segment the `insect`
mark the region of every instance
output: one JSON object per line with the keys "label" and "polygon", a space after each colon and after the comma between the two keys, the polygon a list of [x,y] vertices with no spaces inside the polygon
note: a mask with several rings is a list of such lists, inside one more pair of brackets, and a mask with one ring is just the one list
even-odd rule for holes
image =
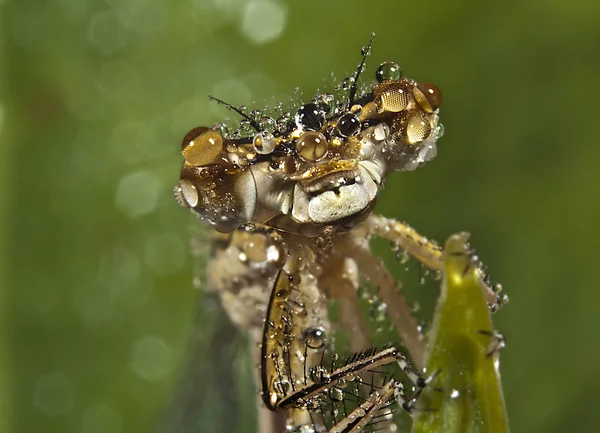
{"label": "insect", "polygon": [[[424,372],[423,365],[427,345],[411,309],[390,272],[371,251],[368,240],[377,236],[387,240],[434,272],[442,271],[442,249],[407,225],[372,213],[385,179],[393,172],[411,172],[435,157],[442,130],[438,115],[442,99],[437,86],[402,77],[397,63],[383,62],[376,70],[376,83],[362,91],[358,83],[372,44],[372,37],[355,72],[337,94],[319,93],[294,111],[275,119],[260,112],[251,113],[212,97],[244,118],[237,131],[227,132],[221,126],[193,128],[182,140],[183,163],[174,193],[177,201],[214,230],[207,286],[218,293],[231,322],[250,335],[255,358],[260,365],[259,384],[263,412],[284,415],[286,431],[323,432],[395,431],[393,416],[398,407],[411,412],[421,392],[435,377],[436,372]],[[384,305],[406,351],[393,344],[379,349],[371,349],[369,325],[360,310],[359,293],[362,280],[376,288],[377,299]],[[345,330],[352,355],[344,360],[337,357],[330,342],[336,326]],[[282,431],[281,416],[275,415],[261,425],[260,432]],[[497,292],[482,272],[490,305],[497,306]],[[328,306],[334,301],[339,308],[337,325],[332,323]],[[395,365],[404,381],[385,369]]]}

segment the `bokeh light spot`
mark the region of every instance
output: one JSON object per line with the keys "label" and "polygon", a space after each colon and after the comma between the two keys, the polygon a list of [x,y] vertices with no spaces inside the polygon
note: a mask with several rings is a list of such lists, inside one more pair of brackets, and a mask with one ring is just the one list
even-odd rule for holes
{"label": "bokeh light spot", "polygon": [[68,413],[72,411],[74,407],[76,398],[76,390],[72,380],[67,376],[60,372],[55,372],[49,374],[41,375],[37,380],[35,384],[34,397],[34,402],[35,406],[48,416],[54,416]]}
{"label": "bokeh light spot", "polygon": [[[184,134],[190,129],[190,125],[196,124],[198,119],[206,116],[208,103],[205,99],[194,98],[192,99],[186,100],[178,104],[171,112],[171,124],[170,126],[172,131],[178,134]],[[212,103],[211,102],[210,106],[217,105]]]}
{"label": "bokeh light spot", "polygon": [[215,8],[221,13],[225,15],[230,17],[235,15],[239,13],[243,8],[247,0],[211,0]]}
{"label": "bokeh light spot", "polygon": [[142,80],[133,63],[125,61],[106,62],[101,69],[96,83],[98,89],[113,101],[117,101],[130,100],[140,95],[142,91]]}
{"label": "bokeh light spot", "polygon": [[272,41],[281,35],[284,29],[287,17],[287,13],[282,4],[272,0],[254,0],[246,3],[242,23],[242,33],[252,42],[256,44],[263,44]]}
{"label": "bokeh light spot", "polygon": [[118,293],[133,286],[138,282],[141,272],[141,266],[140,261],[136,255],[128,249],[119,246],[116,250],[106,254],[101,258],[98,270],[98,282],[109,290],[113,296],[118,295]]}
{"label": "bokeh light spot", "polygon": [[98,287],[92,285],[88,288],[79,290],[72,296],[73,307],[76,313],[84,324],[91,329],[100,329],[112,318],[113,307],[108,294]]}
{"label": "bokeh light spot", "polygon": [[182,240],[174,234],[170,233],[152,237],[146,242],[145,253],[145,261],[147,266],[154,272],[158,274],[164,275],[177,270],[181,268],[185,262],[186,254],[187,250],[186,246]]}
{"label": "bokeh light spot", "polygon": [[175,367],[175,362],[172,348],[162,339],[155,336],[150,335],[137,340],[132,347],[129,364],[131,369],[140,377],[149,382],[155,382],[160,381],[168,377],[173,371]]}
{"label": "bokeh light spot", "polygon": [[156,176],[147,171],[138,171],[126,175],[120,181],[116,191],[115,205],[119,210],[131,218],[139,217],[150,213],[155,210],[158,202],[160,183]]}
{"label": "bokeh light spot", "polygon": [[88,36],[90,42],[104,54],[110,54],[124,47],[127,43],[128,33],[116,11],[110,10],[104,12],[100,12],[93,15],[90,21]]}
{"label": "bokeh light spot", "polygon": [[86,408],[83,414],[82,421],[82,425],[80,433],[120,433],[122,430],[122,417],[116,408],[111,405],[103,403],[95,403]]}

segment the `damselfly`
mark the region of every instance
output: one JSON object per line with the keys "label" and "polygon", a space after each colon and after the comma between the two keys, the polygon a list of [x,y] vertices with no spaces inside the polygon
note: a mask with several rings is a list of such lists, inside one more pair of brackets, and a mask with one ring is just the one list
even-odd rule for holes
{"label": "damselfly", "polygon": [[[427,343],[410,307],[388,269],[371,251],[369,240],[377,236],[392,242],[396,248],[415,258],[433,272],[442,272],[442,248],[405,224],[371,213],[388,174],[415,170],[436,156],[436,142],[443,132],[438,115],[442,98],[438,87],[403,77],[397,63],[383,62],[376,70],[376,82],[368,88],[358,86],[371,46],[370,42],[355,73],[339,87],[337,93],[319,93],[291,113],[281,113],[278,119],[261,111],[250,112],[211,97],[242,117],[241,126],[230,132],[220,125],[192,129],[182,141],[183,167],[174,193],[178,202],[215,230],[207,284],[209,289],[217,292],[231,321],[251,338],[260,369],[257,374],[263,410],[285,414],[287,431],[310,432],[355,432],[373,430],[396,431],[393,414],[397,407],[409,412],[415,408],[419,394],[437,375],[423,370]],[[360,310],[359,293],[365,281],[375,288],[373,296],[383,305],[400,337],[404,352],[395,341],[380,349],[371,348],[369,323]],[[330,336],[339,328],[346,331],[352,355],[344,360],[335,355]],[[491,286],[479,268],[491,308],[498,305],[498,288]],[[334,301],[338,307],[338,323],[332,323],[328,306]],[[264,420],[260,431],[273,431],[277,429]],[[394,374],[388,367],[397,366]]]}

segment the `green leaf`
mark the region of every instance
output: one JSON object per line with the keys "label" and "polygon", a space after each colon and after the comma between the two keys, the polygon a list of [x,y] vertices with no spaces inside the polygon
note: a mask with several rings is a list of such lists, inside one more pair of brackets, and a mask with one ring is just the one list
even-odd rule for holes
{"label": "green leaf", "polygon": [[437,375],[423,391],[415,408],[414,433],[437,432],[501,433],[509,431],[508,421],[499,373],[499,350],[503,342],[494,329],[487,304],[484,297],[483,285],[466,243],[468,234],[462,233],[451,236],[446,242],[444,252],[444,278],[430,336],[430,351],[426,360],[427,372]]}

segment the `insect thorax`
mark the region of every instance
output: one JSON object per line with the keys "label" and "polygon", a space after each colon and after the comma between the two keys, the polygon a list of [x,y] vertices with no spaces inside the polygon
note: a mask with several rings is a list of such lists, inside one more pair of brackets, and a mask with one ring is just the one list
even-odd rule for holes
{"label": "insect thorax", "polygon": [[298,109],[294,116],[276,120],[271,118],[253,119],[234,107],[230,107],[244,116],[256,132],[240,137],[240,133],[225,134],[217,128],[195,127],[183,138],[182,151],[185,160],[174,192],[179,205],[187,207],[203,221],[221,232],[230,232],[245,223],[263,223],[280,230],[313,236],[347,230],[364,220],[371,212],[381,187],[390,171],[412,171],[437,154],[436,141],[441,134],[441,127],[438,123],[438,108],[441,102],[440,92],[435,86],[400,77],[400,71],[396,64],[385,62],[377,70],[377,82],[368,90],[341,100],[332,94],[320,93]]}

